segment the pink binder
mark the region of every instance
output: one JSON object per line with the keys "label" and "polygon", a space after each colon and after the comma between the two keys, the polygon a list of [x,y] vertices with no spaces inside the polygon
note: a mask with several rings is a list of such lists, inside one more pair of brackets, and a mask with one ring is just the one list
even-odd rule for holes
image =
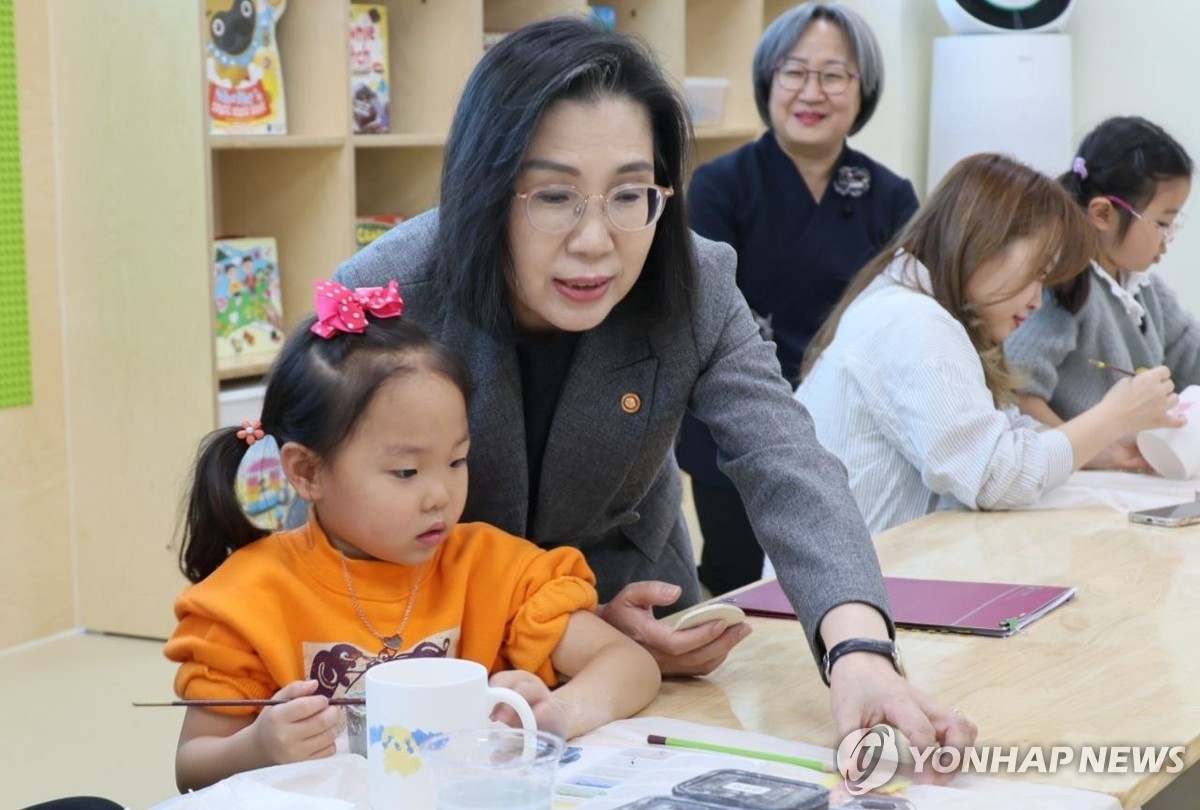
{"label": "pink binder", "polygon": [[[884,577],[894,622],[900,627],[1005,637],[1011,635],[1058,606],[1074,598],[1077,589],[1066,587]],[[795,613],[776,580],[771,580],[721,600],[740,606],[747,614],[795,618]]]}

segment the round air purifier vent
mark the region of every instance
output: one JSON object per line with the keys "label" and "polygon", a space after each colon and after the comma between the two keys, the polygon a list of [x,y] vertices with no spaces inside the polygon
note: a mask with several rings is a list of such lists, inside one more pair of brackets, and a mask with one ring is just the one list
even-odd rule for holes
{"label": "round air purifier vent", "polygon": [[959,34],[1060,32],[1065,26],[1075,0],[938,0],[939,11],[954,32]]}

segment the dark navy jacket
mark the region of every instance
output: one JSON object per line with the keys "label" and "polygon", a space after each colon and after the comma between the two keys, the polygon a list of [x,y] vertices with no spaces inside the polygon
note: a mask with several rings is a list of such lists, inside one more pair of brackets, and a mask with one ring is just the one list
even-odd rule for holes
{"label": "dark navy jacket", "polygon": [[[774,340],[784,376],[796,387],[804,349],[839,299],[852,276],[888,242],[918,208],[918,202],[912,184],[861,153],[845,146],[821,201],[817,203],[791,159],[783,152],[770,131],[759,139],[698,168],[687,191],[692,229],[704,237],[730,244],[738,254],[737,283],[760,322],[765,336]],[[697,478],[714,486],[728,481],[716,468],[716,448],[705,426],[688,414],[684,419],[676,454],[681,467]]]}

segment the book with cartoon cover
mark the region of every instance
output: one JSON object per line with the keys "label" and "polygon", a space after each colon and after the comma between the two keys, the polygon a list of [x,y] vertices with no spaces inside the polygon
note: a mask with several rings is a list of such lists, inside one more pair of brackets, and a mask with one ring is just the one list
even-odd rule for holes
{"label": "book with cartoon cover", "polygon": [[219,239],[214,244],[213,278],[216,351],[218,373],[247,365],[247,361],[256,360],[269,363],[280,350],[284,337],[283,333],[279,267],[275,240],[271,237]]}
{"label": "book with cartoon cover", "polygon": [[352,118],[352,130],[354,134],[366,134],[387,133],[390,129],[388,63],[387,7],[381,4],[355,4],[350,4],[350,63]]}
{"label": "book with cartoon cover", "polygon": [[369,215],[356,217],[355,228],[355,236],[356,250],[365,247],[404,220],[404,216],[397,214],[382,214],[378,215]]}
{"label": "book with cartoon cover", "polygon": [[283,134],[287,132],[286,110],[280,52],[275,26],[285,10],[287,0],[205,0],[207,103],[211,134]]}

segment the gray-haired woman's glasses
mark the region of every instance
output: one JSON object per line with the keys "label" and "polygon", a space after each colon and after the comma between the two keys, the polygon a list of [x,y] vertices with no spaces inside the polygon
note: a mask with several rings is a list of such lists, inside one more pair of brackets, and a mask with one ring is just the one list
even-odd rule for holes
{"label": "gray-haired woman's glasses", "polygon": [[651,226],[661,217],[668,198],[674,194],[673,189],[652,184],[631,183],[617,186],[605,194],[585,195],[576,187],[564,185],[548,185],[537,187],[525,192],[516,192],[515,196],[525,201],[526,213],[534,229],[549,233],[563,233],[571,230],[579,223],[592,199],[599,199],[609,222],[618,229],[624,231],[639,231]]}
{"label": "gray-haired woman's glasses", "polygon": [[844,94],[853,80],[859,78],[860,75],[840,66],[832,66],[817,70],[785,58],[776,68],[776,81],[782,89],[791,92],[802,91],[807,84],[810,76],[815,78],[820,88],[826,95],[833,96]]}

